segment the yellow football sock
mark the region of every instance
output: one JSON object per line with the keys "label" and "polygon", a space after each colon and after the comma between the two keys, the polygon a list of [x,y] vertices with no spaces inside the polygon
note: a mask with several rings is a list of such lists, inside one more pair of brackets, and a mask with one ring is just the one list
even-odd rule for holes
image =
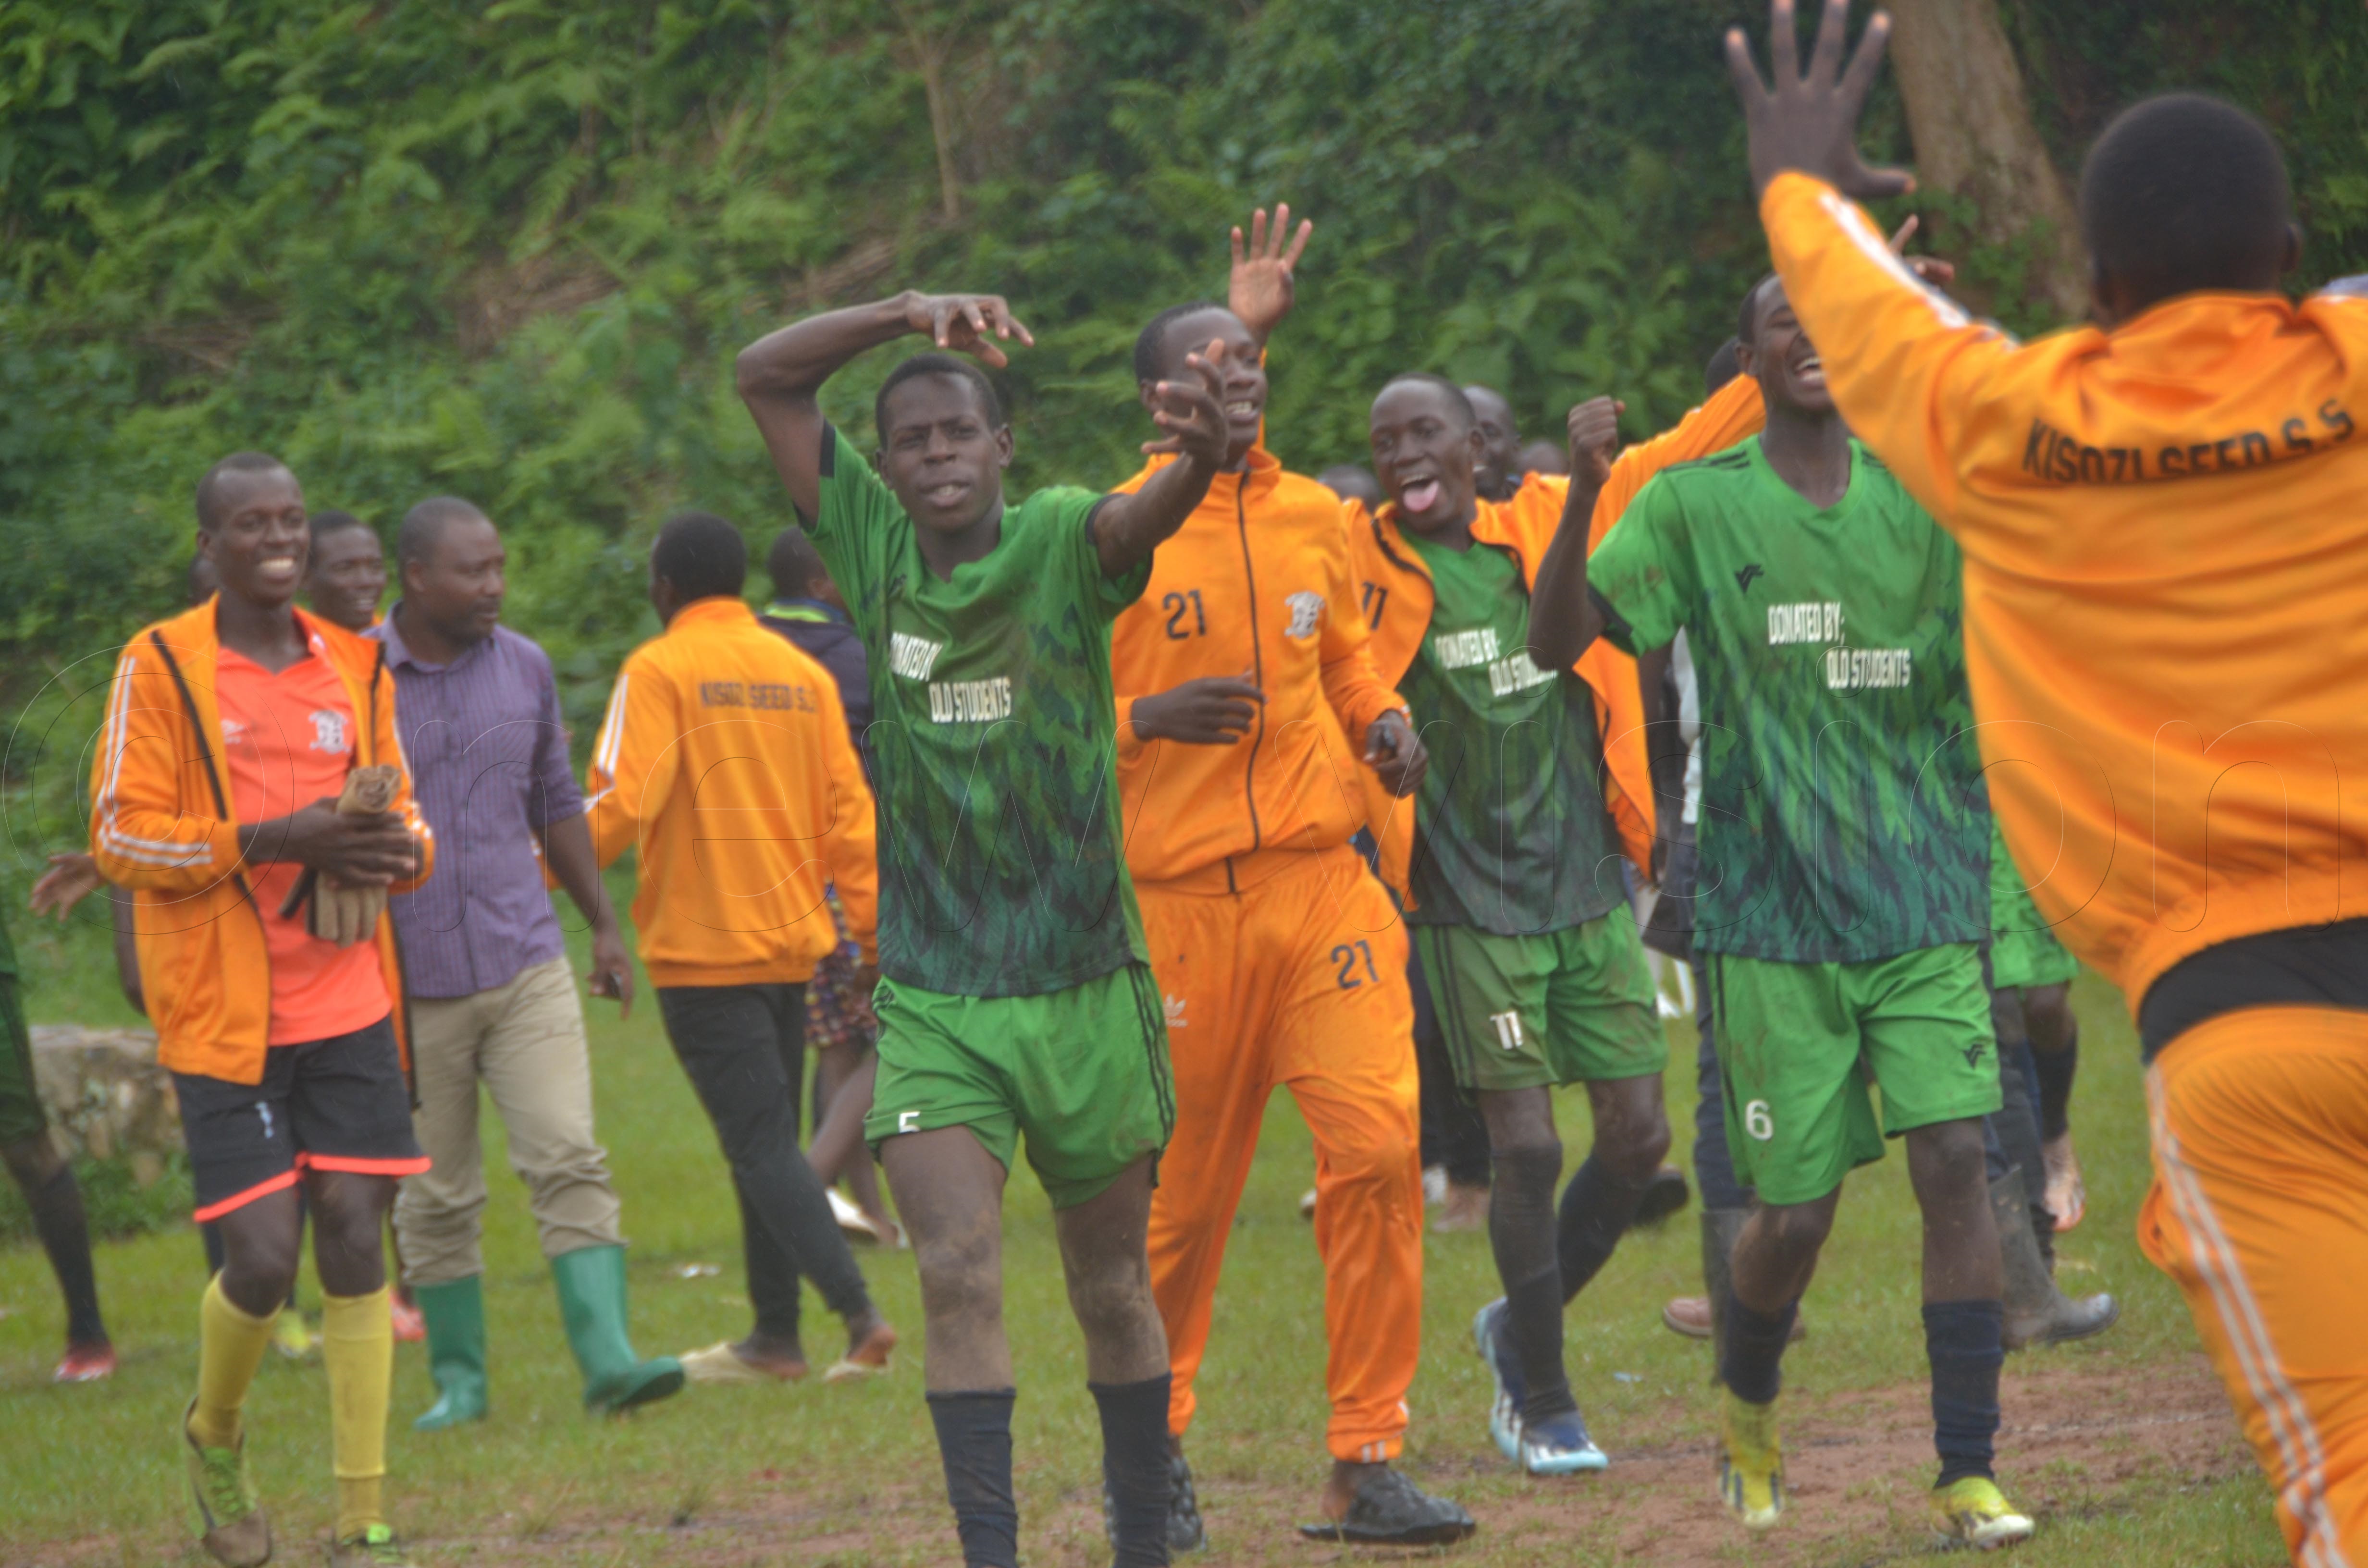
{"label": "yellow football sock", "polygon": [[236,1445],[242,1430],[241,1411],[245,1397],[269,1344],[278,1312],[259,1317],[249,1314],[227,1298],[217,1275],[211,1278],[201,1301],[200,1358],[197,1398],[188,1419],[188,1431],[206,1448],[225,1448]]}
{"label": "yellow football sock", "polygon": [[381,1497],[386,1431],[391,1398],[393,1343],[388,1289],[358,1297],[324,1296],[323,1354],[332,1403],[334,1464],[338,1497],[336,1540],[345,1540],[359,1534],[370,1525],[384,1523]]}

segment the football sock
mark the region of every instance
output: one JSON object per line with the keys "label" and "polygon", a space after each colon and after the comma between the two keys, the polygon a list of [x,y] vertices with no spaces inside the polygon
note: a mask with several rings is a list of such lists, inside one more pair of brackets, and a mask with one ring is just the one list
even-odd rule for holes
{"label": "football sock", "polygon": [[87,1225],[81,1194],[70,1165],[62,1165],[38,1190],[27,1194],[40,1236],[63,1294],[67,1312],[67,1340],[73,1346],[103,1344],[108,1339],[99,1310]]}
{"label": "football sock", "polygon": [[1725,1310],[1726,1335],[1724,1357],[1719,1369],[1721,1381],[1740,1399],[1754,1404],[1772,1403],[1781,1390],[1781,1358],[1797,1314],[1797,1301],[1786,1304],[1778,1314],[1764,1314],[1752,1309],[1737,1299],[1729,1284]]}
{"label": "football sock", "polygon": [[[1018,1517],[1012,1481],[1011,1416],[1017,1391],[1006,1390],[928,1393],[927,1400],[936,1432],[966,1568],[1018,1568],[1017,1539]],[[1164,1442],[1165,1409],[1160,1419]]]}
{"label": "football sock", "polygon": [[1576,1409],[1567,1381],[1563,1354],[1563,1278],[1556,1262],[1556,1228],[1553,1197],[1562,1161],[1559,1145],[1536,1145],[1501,1151],[1493,1154],[1494,1178],[1488,1217],[1491,1245],[1507,1300],[1505,1332],[1525,1382],[1524,1422],[1540,1422]]}
{"label": "football sock", "polygon": [[333,1456],[338,1498],[336,1540],[348,1540],[373,1524],[384,1524],[381,1494],[393,1362],[393,1342],[388,1288],[366,1295],[348,1297],[324,1294],[322,1350],[332,1405]]}
{"label": "football sock", "polygon": [[1164,1372],[1157,1377],[1122,1385],[1088,1383],[1099,1409],[1103,1437],[1103,1468],[1113,1507],[1115,1568],[1158,1568],[1169,1562],[1166,1535],[1171,1492],[1168,1467],[1167,1419],[1173,1378]]}
{"label": "football sock", "polygon": [[1565,1301],[1574,1298],[1607,1262],[1622,1234],[1629,1228],[1651,1179],[1631,1183],[1615,1176],[1591,1155],[1577,1169],[1562,1196],[1559,1210],[1557,1249]]}
{"label": "football sock", "polygon": [[2033,1050],[2032,1057],[2039,1082],[2040,1119],[2043,1140],[2053,1141],[2063,1136],[2068,1130],[2068,1108],[2078,1067],[2078,1039],[2076,1022],[2071,1041],[2062,1052],[2047,1053]]}
{"label": "football sock", "polygon": [[2003,1358],[2002,1304],[1997,1300],[1926,1303],[1922,1308],[1931,1374],[1931,1403],[1941,1469],[1937,1485],[1945,1486],[1963,1477],[1992,1475],[1993,1438],[1999,1424],[1998,1382]]}
{"label": "football sock", "polygon": [[197,1398],[188,1419],[188,1430],[203,1447],[232,1448],[240,1439],[242,1405],[268,1347],[278,1312],[259,1317],[245,1312],[222,1292],[218,1273],[210,1279],[201,1301],[200,1354]]}

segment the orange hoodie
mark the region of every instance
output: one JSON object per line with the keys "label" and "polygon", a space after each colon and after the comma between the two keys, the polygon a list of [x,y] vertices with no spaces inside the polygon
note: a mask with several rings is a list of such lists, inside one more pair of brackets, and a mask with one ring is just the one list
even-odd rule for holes
{"label": "orange hoodie", "polygon": [[712,986],[805,981],[838,940],[823,886],[834,883],[866,962],[875,960],[876,899],[874,803],[851,741],[835,680],[822,665],[763,625],[737,597],[699,599],[678,609],[663,633],[630,653],[620,669],[586,774],[587,821],[602,865],[639,844],[638,888],[632,907],[641,957],[655,986]]}
{"label": "orange hoodie", "polygon": [[[214,676],[220,649],[214,598],[138,632],[120,656],[93,767],[91,851],[105,880],[131,891],[138,960],[149,1017],[157,1029],[160,1063],[170,1070],[245,1084],[260,1082],[267,1060],[272,983],[265,936],[241,854]],[[394,686],[382,663],[383,646],[350,637],[301,609],[294,612],[314,652],[337,670],[356,720],[355,767],[392,762],[403,774],[395,806],[424,849],[420,877],[393,884],[395,892],[417,887],[433,868],[433,836],[413,799],[411,778],[394,728]],[[401,1051],[407,1062],[407,1031],[400,957],[391,918],[381,914],[375,938]]]}
{"label": "orange hoodie", "polygon": [[[1435,595],[1429,574],[1398,532],[1395,503],[1385,503],[1377,517],[1351,502],[1345,506],[1375,664],[1391,683],[1403,678],[1429,629]],[[1610,776],[1604,794],[1625,852],[1638,868],[1650,868],[1655,825],[1640,687],[1634,659],[1599,639],[1573,666],[1592,690]],[[1760,428],[1764,412],[1756,382],[1737,376],[1671,430],[1626,450],[1616,460],[1590,516],[1590,552],[1648,480],[1663,468],[1730,447]],[[1511,550],[1531,588],[1567,500],[1567,477],[1531,473],[1508,501],[1479,503],[1471,529],[1474,539]],[[1380,835],[1382,874],[1403,892],[1412,844],[1412,812],[1402,811],[1386,819],[1390,831]]]}
{"label": "orange hoodie", "polygon": [[2322,295],[2297,304],[2275,294],[2196,294],[2164,301],[2112,332],[2078,327],[2021,347],[1914,281],[1862,212],[1820,181],[1788,172],[1770,184],[1760,210],[1792,305],[1820,348],[1834,395],[1853,429],[1963,547],[1968,674],[1995,811],[2033,898],[2078,954],[2115,979],[2134,1008],[2166,968],[2205,947],[2266,931],[2368,915],[2368,301]]}
{"label": "orange hoodie", "polygon": [[[1260,875],[1241,858],[1261,850],[1323,850],[1347,843],[1367,821],[1366,787],[1388,800],[1362,761],[1367,727],[1383,713],[1406,708],[1370,658],[1338,500],[1328,489],[1292,472],[1261,446],[1251,449],[1247,474],[1220,473],[1191,517],[1156,553],[1148,587],[1112,626],[1112,666],[1120,722],[1119,770],[1130,872],[1151,883],[1211,872],[1224,888]],[[1267,698],[1247,733],[1232,745],[1184,744],[1141,738],[1129,719],[1134,699],[1207,676],[1246,676],[1259,687]],[[1159,457],[1117,489],[1137,491],[1168,458]]]}

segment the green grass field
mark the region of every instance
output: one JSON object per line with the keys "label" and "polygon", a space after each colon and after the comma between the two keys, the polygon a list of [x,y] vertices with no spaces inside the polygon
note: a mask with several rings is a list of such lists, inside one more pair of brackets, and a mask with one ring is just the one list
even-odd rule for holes
{"label": "green grass field", "polygon": [[[1851,1179],[1838,1231],[1804,1309],[1814,1332],[1786,1363],[1795,1456],[1795,1508],[1775,1538],[1747,1545],[1719,1515],[1709,1483],[1715,1408],[1706,1349],[1659,1326],[1661,1300],[1700,1289],[1692,1214],[1631,1239],[1568,1317],[1573,1381],[1614,1468],[1590,1481],[1528,1483],[1498,1461],[1485,1435],[1486,1383],[1465,1325],[1496,1287],[1484,1235],[1429,1237],[1426,1343],[1406,1462],[1425,1483],[1464,1500],[1483,1528],[1453,1558],[1474,1563],[1888,1563],[1921,1553],[1920,1489],[1930,1483],[1914,1210],[1898,1153]],[[952,1543],[918,1376],[918,1298],[909,1255],[870,1255],[866,1272],[913,1354],[889,1378],[859,1387],[692,1390],[627,1422],[585,1418],[520,1187],[496,1176],[487,1237],[495,1410],[484,1427],[425,1437],[407,1423],[430,1399],[421,1346],[398,1347],[390,1497],[423,1563],[938,1563]],[[2120,1293],[2124,1319],[2100,1342],[2011,1359],[2000,1472],[2010,1493],[2043,1518],[2022,1562],[2048,1565],[2272,1564],[2284,1561],[2267,1495],[2203,1370],[2183,1306],[2136,1250],[2131,1225],[2146,1180],[2139,1069],[2115,996],[2092,980],[2078,994],[2088,1042],[2075,1119],[2090,1182],[2089,1222],[2064,1242],[2067,1285]],[[98,1270],[123,1369],[105,1385],[58,1389],[46,1381],[62,1328],[52,1280],[34,1247],[0,1251],[0,1562],[141,1564],[196,1562],[172,1428],[193,1380],[200,1251],[183,1228],[102,1246]],[[1332,1562],[1358,1554],[1294,1539],[1323,1471],[1321,1271],[1295,1200],[1312,1179],[1308,1136],[1286,1097],[1276,1100],[1235,1233],[1191,1445],[1217,1562]],[[644,997],[628,1024],[600,1004],[592,1032],[601,1123],[632,1236],[636,1337],[645,1351],[688,1349],[745,1330],[736,1220],[721,1156]],[[1016,1434],[1025,1551],[1031,1563],[1099,1564],[1098,1433],[1042,1194],[1023,1173],[1006,1203],[1008,1278],[1021,1394]],[[249,1402],[251,1456],[287,1562],[316,1561],[330,1521],[327,1415],[320,1369],[273,1358]],[[112,1019],[97,947],[28,940],[34,1017]],[[1681,1157],[1691,1141],[1691,1044],[1677,1033],[1668,1092]],[[809,1295],[809,1352],[834,1350],[836,1327]],[[1562,1101],[1573,1162],[1586,1137],[1584,1099]]]}

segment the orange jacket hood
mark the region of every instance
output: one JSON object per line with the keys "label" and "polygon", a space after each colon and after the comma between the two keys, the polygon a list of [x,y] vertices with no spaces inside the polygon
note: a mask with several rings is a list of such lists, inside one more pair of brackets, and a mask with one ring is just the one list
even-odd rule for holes
{"label": "orange jacket hood", "polygon": [[[1346,843],[1367,823],[1369,795],[1390,801],[1362,760],[1367,727],[1383,713],[1406,705],[1373,666],[1338,499],[1315,481],[1287,471],[1261,445],[1251,449],[1247,472],[1218,474],[1197,509],[1156,551],[1146,591],[1113,623],[1112,661],[1120,727],[1119,770],[1130,872],[1140,881],[1169,881],[1267,849],[1322,850]],[[1266,696],[1248,731],[1233,745],[1200,745],[1142,738],[1131,720],[1133,702],[1194,678],[1248,677]],[[1159,457],[1117,489],[1133,493],[1170,458]]]}
{"label": "orange jacket hood", "polygon": [[[245,872],[215,685],[219,644],[215,598],[141,631],[120,653],[92,771],[91,850],[102,877],[132,892],[138,959],[149,1017],[158,1032],[160,1063],[172,1070],[246,1084],[260,1082],[267,1060],[271,986],[264,928]],[[379,645],[352,638],[299,608],[294,612],[313,650],[338,672],[356,719],[356,766],[393,763],[402,773],[395,808],[424,848],[420,877],[394,884],[394,892],[416,887],[433,868],[434,836],[418,810],[394,723],[394,687]],[[407,1026],[399,950],[391,917],[381,913],[375,937],[399,1040],[407,1062]]]}
{"label": "orange jacket hood", "polygon": [[620,669],[586,774],[587,821],[602,865],[638,845],[638,887],[632,909],[641,957],[655,986],[804,982],[838,940],[823,888],[834,883],[866,962],[875,960],[877,895],[873,801],[855,752],[834,677],[819,664],[768,629],[736,597],[699,599],[678,609],[664,632],[630,653]]}
{"label": "orange jacket hood", "polygon": [[2075,952],[2121,983],[2133,1008],[2165,969],[2202,949],[2250,934],[2368,915],[2368,710],[2357,676],[2368,656],[2368,300],[2321,295],[2299,303],[2271,294],[2197,294],[2167,301],[2112,332],[2079,327],[2021,346],[1918,284],[1891,257],[1867,215],[1821,182],[1788,172],[1769,185],[1760,210],[1791,303],[1819,346],[1835,397],[1857,434],[1963,547],[1968,673],[1994,809],[2031,895]]}

